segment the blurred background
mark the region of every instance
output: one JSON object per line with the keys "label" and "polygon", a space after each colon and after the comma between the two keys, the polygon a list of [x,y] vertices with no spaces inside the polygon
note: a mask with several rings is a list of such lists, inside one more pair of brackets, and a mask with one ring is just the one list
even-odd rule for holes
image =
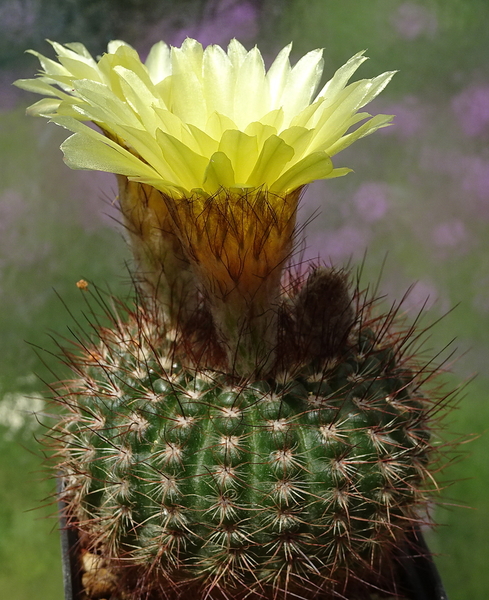
{"label": "blurred background", "polygon": [[458,408],[445,417],[443,442],[463,442],[448,457],[449,466],[437,477],[443,490],[440,504],[432,508],[439,527],[426,533],[451,600],[486,600],[488,595],[489,471],[487,430],[489,426],[489,178],[489,3],[485,0],[289,0],[283,3],[276,0],[124,0],[0,0],[0,431],[0,597],[12,600],[63,599],[56,513],[50,499],[54,486],[43,465],[43,450],[37,440],[45,433],[39,421],[45,421],[44,384],[67,373],[48,352],[55,351],[52,333],[68,337],[75,320],[83,320],[84,296],[75,283],[83,277],[121,296],[130,294],[126,264],[130,257],[117,221],[115,181],[111,175],[70,171],[64,166],[59,146],[66,136],[58,127],[24,115],[25,107],[38,98],[11,86],[13,79],[33,76],[39,67],[36,58],[23,52],[28,48],[53,56],[45,38],[61,42],[82,41],[94,55],[102,53],[109,40],[120,38],[134,45],[143,57],[159,38],[177,46],[188,36],[225,46],[235,36],[249,48],[257,43],[268,61],[292,39],[294,59],[317,47],[325,47],[325,79],[357,51],[367,48],[371,60],[361,67],[358,77],[370,77],[395,68],[400,72],[369,110],[396,115],[395,124],[359,142],[336,157],[335,166],[351,166],[356,171],[344,178],[310,185],[302,203],[301,220],[308,221],[304,258],[320,257],[335,264],[362,265],[363,284],[377,285],[388,303],[401,301],[413,320],[425,306],[425,325],[443,319],[431,330],[427,348],[434,355],[452,342],[441,358],[455,354],[449,386],[466,385],[460,393]]}

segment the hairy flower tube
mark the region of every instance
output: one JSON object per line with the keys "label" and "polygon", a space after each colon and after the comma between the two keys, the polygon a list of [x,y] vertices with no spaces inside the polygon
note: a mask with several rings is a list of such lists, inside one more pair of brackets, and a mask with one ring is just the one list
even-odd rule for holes
{"label": "hairy flower tube", "polygon": [[[34,52],[43,67],[39,78],[16,81],[17,86],[47,96],[29,108],[31,114],[46,117],[74,133],[62,145],[66,163],[72,168],[108,171],[119,175],[121,207],[130,231],[140,272],[155,288],[172,322],[188,320],[196,305],[193,288],[208,300],[216,328],[231,362],[235,363],[238,340],[242,348],[249,329],[255,350],[257,340],[262,340],[262,356],[271,355],[275,337],[273,309],[280,291],[280,275],[292,249],[296,210],[301,188],[312,181],[346,175],[350,168],[333,166],[332,157],[357,140],[389,124],[391,115],[371,115],[360,110],[381,92],[393,76],[393,71],[348,84],[352,75],[366,59],[363,52],[356,54],[318,91],[323,69],[322,50],[311,51],[290,67],[291,44],[282,49],[267,71],[259,49],[248,51],[236,40],[231,41],[226,51],[216,45],[205,48],[195,40],[187,39],[179,49],[160,42],[153,46],[144,64],[131,46],[120,41],[110,42],[107,53],[96,61],[82,44],[53,44],[59,63]],[[96,131],[83,121],[95,123],[102,131]]]}

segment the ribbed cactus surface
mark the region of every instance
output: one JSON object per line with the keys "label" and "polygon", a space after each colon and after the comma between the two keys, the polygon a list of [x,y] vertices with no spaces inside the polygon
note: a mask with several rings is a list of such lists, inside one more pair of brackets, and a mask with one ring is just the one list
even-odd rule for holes
{"label": "ribbed cactus surface", "polygon": [[200,597],[282,597],[288,593],[311,597],[343,592],[355,581],[377,581],[388,563],[390,553],[425,502],[422,490],[430,449],[427,419],[432,403],[421,396],[411,361],[403,355],[404,336],[388,333],[385,320],[356,323],[336,355],[317,369],[306,365],[265,380],[237,380],[218,371],[184,368],[175,359],[170,345],[151,314],[138,309],[127,321],[99,331],[99,340],[71,359],[78,378],[59,387],[58,394],[69,411],[57,429],[69,511],[87,537],[89,552],[100,555],[117,575],[109,586],[132,599],[131,587],[159,597],[184,595],[194,588]]}

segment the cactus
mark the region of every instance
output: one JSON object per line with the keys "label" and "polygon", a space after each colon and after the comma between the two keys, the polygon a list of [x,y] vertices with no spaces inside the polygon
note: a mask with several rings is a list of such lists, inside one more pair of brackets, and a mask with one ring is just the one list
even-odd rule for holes
{"label": "cactus", "polygon": [[[69,514],[84,535],[85,550],[103,559],[114,575],[107,590],[128,598],[186,597],[191,592],[200,597],[310,597],[352,593],[361,585],[391,586],[392,552],[415,523],[422,522],[427,505],[432,457],[430,416],[439,401],[425,397],[418,386],[433,374],[418,364],[409,351],[413,333],[393,328],[393,313],[379,318],[357,291],[348,299],[344,274],[317,267],[282,305],[281,325],[282,353],[267,378],[239,378],[207,364],[185,367],[185,354],[164,328],[156,307],[140,305],[108,327],[97,330],[98,340],[80,347],[79,353],[65,352],[77,378],[57,385],[57,401],[65,407],[64,416],[52,433],[66,485],[64,495]],[[326,281],[334,289],[341,309],[336,316],[334,333],[326,346],[317,346],[307,323],[307,299]],[[316,321],[330,322],[327,304],[323,315],[314,307]],[[292,321],[296,324],[295,338],[288,343]]]}
{"label": "cactus", "polygon": [[[121,210],[134,252],[137,299],[133,307],[103,304],[111,324],[102,326],[94,315],[94,338],[80,342],[76,350],[65,349],[63,359],[73,370],[75,378],[54,385],[55,401],[63,407],[62,416],[49,435],[64,483],[63,497],[69,522],[80,532],[85,591],[90,598],[138,599],[209,598],[362,598],[372,591],[396,594],[395,553],[411,530],[425,520],[435,468],[433,416],[443,402],[440,394],[421,391],[438,370],[416,356],[418,333],[397,320],[397,310],[378,312],[375,301],[352,284],[348,272],[319,265],[294,275],[285,269],[296,243],[295,218],[302,189],[311,180],[345,175],[348,169],[334,169],[330,158],[353,141],[388,124],[391,117],[379,114],[348,134],[349,127],[370,116],[356,111],[379,93],[392,77],[391,72],[344,87],[364,58],[362,52],[351,59],[311,102],[320,74],[320,53],[308,53],[292,70],[288,62],[289,47],[283,50],[266,75],[257,49],[248,53],[234,39],[227,52],[189,40],[179,50],[156,44],[144,66],[132,47],[114,41],[97,64],[80,44],[55,45],[61,66],[39,55],[44,71],[40,80],[23,80],[20,87],[50,95],[30,110],[76,132],[62,145],[70,167],[112,170],[118,174]],[[250,80],[263,88],[256,102],[244,93],[230,103],[224,87],[234,81],[246,88]],[[90,119],[102,128],[101,135],[81,122]]]}

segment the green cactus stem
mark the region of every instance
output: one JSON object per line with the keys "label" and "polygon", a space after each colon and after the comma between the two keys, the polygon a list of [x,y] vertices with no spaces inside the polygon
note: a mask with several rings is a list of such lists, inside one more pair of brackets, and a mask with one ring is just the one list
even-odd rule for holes
{"label": "green cactus stem", "polygon": [[[177,344],[162,328],[157,309],[140,306],[97,333],[99,337],[76,354],[66,352],[76,377],[57,386],[57,402],[64,406],[64,417],[52,432],[65,482],[64,496],[70,517],[82,533],[86,550],[104,564],[111,574],[114,598],[184,598],[193,593],[199,598],[348,598],[368,585],[389,589],[392,551],[412,527],[422,521],[432,494],[433,449],[431,416],[441,399],[425,396],[420,388],[435,372],[418,364],[409,351],[413,333],[393,326],[394,314],[375,318],[370,304],[357,293],[349,294],[345,274],[318,268],[283,304],[281,346],[286,346],[288,332],[295,336],[266,379],[241,379],[209,366],[187,366]],[[321,317],[319,294],[330,290],[332,318]]]}

